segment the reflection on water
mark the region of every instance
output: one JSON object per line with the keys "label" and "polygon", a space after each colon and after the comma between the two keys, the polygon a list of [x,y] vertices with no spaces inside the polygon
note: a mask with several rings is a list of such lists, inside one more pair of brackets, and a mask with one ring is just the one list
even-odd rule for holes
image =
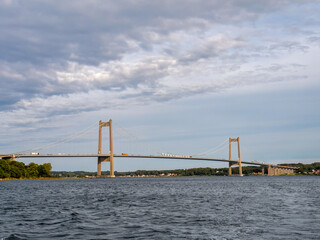
{"label": "reflection on water", "polygon": [[0,239],[121,239],[125,238],[148,239],[319,239],[320,219],[320,188],[320,177],[178,177],[174,178],[127,178],[105,179],[74,179],[19,181],[0,181]]}

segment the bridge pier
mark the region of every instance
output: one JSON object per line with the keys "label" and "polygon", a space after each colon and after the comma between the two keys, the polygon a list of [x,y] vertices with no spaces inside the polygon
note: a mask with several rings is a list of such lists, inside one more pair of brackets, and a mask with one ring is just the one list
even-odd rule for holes
{"label": "bridge pier", "polygon": [[[228,176],[232,176],[233,175],[232,170],[232,166],[237,165],[239,165],[238,162],[229,162]],[[239,175],[237,176],[243,176],[242,173],[242,168],[239,167]]]}
{"label": "bridge pier", "polygon": [[97,170],[97,177],[100,177],[101,175],[101,162],[102,162],[100,157],[98,157]]}
{"label": "bridge pier", "polygon": [[230,162],[229,161],[229,165],[228,176],[232,176],[232,166],[235,165],[236,165],[236,163]]}
{"label": "bridge pier", "polygon": [[268,167],[268,176],[274,176],[274,170],[270,164]]}
{"label": "bridge pier", "polygon": [[294,173],[294,169],[289,167],[279,166],[279,167],[275,165],[269,165],[268,168],[268,176],[278,176],[284,174],[292,174]]}
{"label": "bridge pier", "polygon": [[[108,157],[98,157],[97,173],[97,176],[100,177],[101,177],[101,163],[104,162],[110,162],[110,158]],[[111,173],[110,176],[111,178]]]}
{"label": "bridge pier", "polygon": [[264,174],[265,176],[265,169],[263,165],[261,172],[263,176]]}
{"label": "bridge pier", "polygon": [[15,161],[15,157],[16,159],[15,154],[11,154],[13,155],[8,155],[1,158],[4,159],[12,161]]}

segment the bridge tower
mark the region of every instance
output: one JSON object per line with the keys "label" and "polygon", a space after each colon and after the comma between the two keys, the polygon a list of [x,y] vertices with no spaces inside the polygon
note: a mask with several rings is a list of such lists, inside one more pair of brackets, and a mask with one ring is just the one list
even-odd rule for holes
{"label": "bridge tower", "polygon": [[98,154],[102,154],[102,128],[105,127],[109,127],[109,157],[101,156],[98,157],[97,176],[100,177],[101,175],[101,163],[109,161],[110,163],[110,176],[108,177],[115,177],[114,172],[114,166],[113,147],[113,140],[112,125],[112,121],[111,119],[107,122],[102,122],[100,119],[99,124],[99,133],[98,150]]}
{"label": "bridge tower", "polygon": [[[236,138],[229,138],[229,162],[230,160],[229,165],[229,171],[228,175],[231,176],[232,176],[232,166],[235,165],[239,165],[239,176],[243,176],[242,171],[241,159],[240,148],[240,138],[238,137]],[[231,149],[232,142],[237,142],[238,152],[238,162],[230,162],[232,161],[231,158],[231,151],[232,147]]]}

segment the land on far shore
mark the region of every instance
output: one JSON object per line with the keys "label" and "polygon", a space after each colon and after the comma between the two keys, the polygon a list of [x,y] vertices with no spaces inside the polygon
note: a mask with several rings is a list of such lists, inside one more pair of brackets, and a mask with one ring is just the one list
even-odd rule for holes
{"label": "land on far shore", "polygon": [[[141,170],[125,172],[119,172],[115,171],[115,176],[120,177],[163,177],[186,176],[228,176],[228,168],[208,168],[174,169],[176,170]],[[300,169],[294,174],[289,175],[320,175],[320,162],[316,162],[311,164],[304,164],[300,163],[296,164],[278,164],[289,166],[297,167]],[[87,178],[96,177],[97,173],[96,172],[78,171],[52,171],[52,176],[61,177],[70,177]],[[244,166],[243,169],[243,175],[248,176],[253,176],[262,175],[262,168],[254,166]],[[239,170],[236,166],[233,170],[233,174],[239,174]],[[106,171],[102,172],[102,176],[106,176],[110,174]],[[268,174],[268,169],[265,167],[265,174]]]}
{"label": "land on far shore", "polygon": [[[33,163],[26,165],[22,162],[5,160],[6,159],[0,159],[0,180],[34,179],[63,178],[94,178],[97,176],[97,172],[79,171],[51,171],[52,168],[50,163],[45,163],[41,165]],[[174,169],[176,170],[141,170],[125,172],[119,172],[115,171],[115,175],[118,177],[161,177],[196,176],[228,176],[228,168],[208,168]],[[299,168],[295,174],[289,174],[292,175],[316,175],[320,176],[320,162],[316,162],[311,164],[304,164],[300,163],[296,164],[278,164],[283,165],[297,167]],[[262,176],[262,167],[253,166],[243,166],[243,175],[248,176]],[[233,174],[237,175],[240,171],[236,166],[233,170]],[[102,172],[102,177],[108,176],[110,172]],[[268,168],[265,168],[265,174],[268,175]]]}

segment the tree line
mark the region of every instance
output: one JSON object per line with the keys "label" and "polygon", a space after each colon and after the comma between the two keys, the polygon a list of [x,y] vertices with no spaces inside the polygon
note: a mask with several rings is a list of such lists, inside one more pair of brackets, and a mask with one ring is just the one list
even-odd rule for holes
{"label": "tree line", "polygon": [[50,163],[45,163],[41,165],[32,162],[27,165],[26,165],[22,162],[15,161],[11,161],[6,159],[0,159],[0,178],[9,178],[22,179],[33,178],[46,177],[50,177],[51,175],[51,171],[52,167]]}
{"label": "tree line", "polygon": [[[97,172],[77,171],[72,172],[66,171],[55,171],[51,172],[52,167],[50,163],[46,163],[42,165],[40,165],[33,163],[26,165],[22,162],[0,159],[0,178],[33,178],[54,176],[55,177],[77,177],[96,176]],[[115,171],[115,176],[143,176],[141,175],[150,176],[165,176],[169,175],[180,176],[228,176],[228,168],[212,168],[206,167],[208,168],[175,169],[177,170],[140,170],[129,172],[119,172]],[[282,165],[298,167],[299,169],[297,172],[301,174],[310,174],[308,173],[316,174],[315,171],[320,170],[320,162],[316,162],[311,164],[304,164],[300,163],[279,164]],[[257,166],[244,166],[242,170],[244,175],[256,175],[261,172],[262,168]],[[234,175],[239,173],[239,167],[234,167],[232,171]],[[103,171],[102,174],[104,176],[110,174],[109,171]],[[269,168],[265,167],[265,174],[268,174],[268,169]]]}
{"label": "tree line", "polygon": [[[129,176],[127,175],[136,176],[143,176],[141,175],[150,176],[156,176],[167,175],[186,176],[227,176],[228,174],[228,168],[211,168],[207,167],[205,168],[194,168],[186,169],[164,170],[138,170],[134,172],[115,172],[116,177],[117,176]],[[247,175],[249,175],[253,173],[256,173],[261,172],[261,167],[249,166],[247,167],[243,167],[243,173]],[[238,174],[239,172],[239,168],[235,167],[234,169],[233,167],[233,174]]]}
{"label": "tree line", "polygon": [[[212,168],[206,167],[208,168],[194,168],[186,169],[164,170],[140,170],[129,172],[119,172],[115,171],[115,175],[118,176],[164,176],[162,175],[169,176],[167,175],[176,176],[228,176],[228,168]],[[97,173],[96,172],[78,171],[71,172],[67,171],[53,171],[51,175],[58,177],[80,177],[90,176],[94,177]],[[248,175],[255,173],[261,172],[261,167],[250,166],[246,167],[243,167],[243,174]],[[233,170],[233,174],[237,174],[240,172],[236,166]],[[102,171],[102,176],[110,175],[110,172],[108,171]]]}
{"label": "tree line", "polygon": [[288,166],[297,167],[300,169],[296,172],[303,174],[305,174],[320,170],[320,162],[315,162],[310,164],[296,163],[280,164],[278,165],[283,165]]}

